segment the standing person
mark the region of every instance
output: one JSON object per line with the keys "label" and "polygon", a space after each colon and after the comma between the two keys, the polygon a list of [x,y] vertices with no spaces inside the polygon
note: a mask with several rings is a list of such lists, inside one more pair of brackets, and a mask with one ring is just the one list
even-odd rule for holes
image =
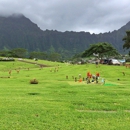
{"label": "standing person", "polygon": [[88,77],[87,80],[87,84],[90,83],[90,77]]}
{"label": "standing person", "polygon": [[98,59],[97,59],[95,63],[96,65],[97,68],[99,63]]}
{"label": "standing person", "polygon": [[96,75],[96,83],[98,83],[99,76],[100,76],[99,72],[97,72]]}
{"label": "standing person", "polygon": [[92,81],[93,83],[96,79],[96,76],[94,75],[92,75]]}
{"label": "standing person", "polygon": [[105,83],[105,79],[102,79],[101,81],[103,86]]}
{"label": "standing person", "polygon": [[87,79],[87,84],[90,83],[90,80],[92,76],[90,72],[87,72],[87,76],[86,81]]}
{"label": "standing person", "polygon": [[91,73],[90,75],[90,72],[87,72],[87,78],[90,77]]}
{"label": "standing person", "polygon": [[81,78],[81,74],[79,74],[79,80]]}
{"label": "standing person", "polygon": [[98,78],[100,76],[99,72],[97,72],[96,75]]}

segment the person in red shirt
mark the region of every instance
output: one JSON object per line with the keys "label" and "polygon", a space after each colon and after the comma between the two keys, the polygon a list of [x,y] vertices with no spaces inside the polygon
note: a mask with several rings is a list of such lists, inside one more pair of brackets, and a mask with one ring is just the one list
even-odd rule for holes
{"label": "person in red shirt", "polygon": [[99,72],[97,72],[96,75],[98,78],[100,76]]}
{"label": "person in red shirt", "polygon": [[90,77],[91,73],[89,72],[87,72],[87,77]]}
{"label": "person in red shirt", "polygon": [[87,79],[86,77],[87,83],[90,83],[90,78],[91,80],[92,74],[89,72],[87,72]]}
{"label": "person in red shirt", "polygon": [[100,75],[98,71],[96,74],[96,83],[98,83],[98,79]]}

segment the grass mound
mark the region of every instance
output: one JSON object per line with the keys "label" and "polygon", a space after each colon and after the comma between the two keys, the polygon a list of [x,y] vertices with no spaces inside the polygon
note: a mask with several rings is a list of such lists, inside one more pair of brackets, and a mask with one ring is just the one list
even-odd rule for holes
{"label": "grass mound", "polygon": [[38,84],[38,80],[36,79],[32,79],[31,81],[30,79],[30,84]]}

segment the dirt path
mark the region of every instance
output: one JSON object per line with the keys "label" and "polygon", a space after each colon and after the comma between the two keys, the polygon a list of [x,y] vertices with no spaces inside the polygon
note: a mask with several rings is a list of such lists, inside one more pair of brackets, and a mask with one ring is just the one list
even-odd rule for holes
{"label": "dirt path", "polygon": [[42,64],[40,63],[32,62],[24,60],[17,60],[19,61],[27,63],[39,65],[41,67],[51,67],[48,65]]}

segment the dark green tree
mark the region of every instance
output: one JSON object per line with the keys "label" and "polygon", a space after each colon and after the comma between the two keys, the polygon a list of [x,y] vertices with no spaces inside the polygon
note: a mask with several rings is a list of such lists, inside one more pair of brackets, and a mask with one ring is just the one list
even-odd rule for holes
{"label": "dark green tree", "polygon": [[34,52],[30,52],[30,57],[31,59],[35,58],[42,59],[46,60],[47,58],[47,54],[43,52],[37,51],[39,52],[35,51],[32,51]]}
{"label": "dark green tree", "polygon": [[101,43],[93,44],[91,44],[89,48],[83,52],[84,53],[80,56],[84,57],[88,57],[93,55],[97,55],[98,58],[102,58],[104,56],[108,56],[112,55],[112,56],[116,55],[120,55],[119,54],[115,48],[110,44],[105,42]]}
{"label": "dark green tree", "polygon": [[54,52],[55,53],[48,54],[48,60],[55,61],[60,61],[61,57],[62,56],[58,53]]}
{"label": "dark green tree", "polygon": [[123,48],[129,49],[130,47],[130,31],[126,31],[126,35],[127,34],[122,40],[124,41]]}
{"label": "dark green tree", "polygon": [[0,52],[0,56],[7,57],[14,57],[14,53],[10,50],[1,50]]}
{"label": "dark green tree", "polygon": [[55,51],[55,47],[54,49],[53,45],[51,45],[48,51],[50,53],[54,53]]}
{"label": "dark green tree", "polygon": [[12,52],[14,55],[14,57],[23,58],[25,58],[27,54],[27,50],[23,48],[15,48],[17,49],[13,49]]}

